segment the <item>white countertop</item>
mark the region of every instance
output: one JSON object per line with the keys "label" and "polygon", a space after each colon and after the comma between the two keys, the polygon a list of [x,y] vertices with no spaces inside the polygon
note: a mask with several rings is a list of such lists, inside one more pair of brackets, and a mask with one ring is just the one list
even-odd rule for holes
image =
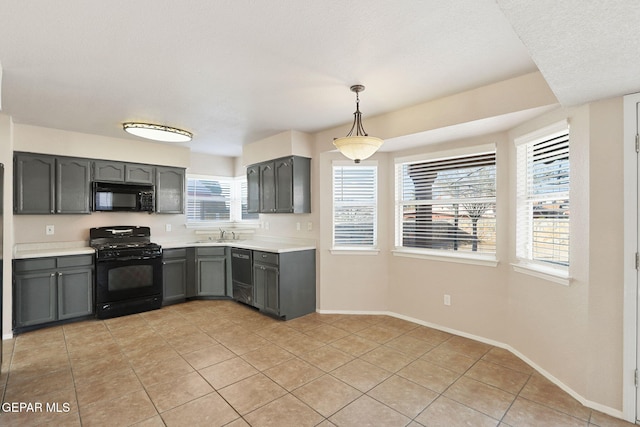
{"label": "white countertop", "polygon": [[[233,240],[215,241],[204,240],[182,241],[162,241],[156,242],[161,245],[163,249],[168,249],[188,247],[208,247],[212,246],[233,247],[277,253],[281,253],[316,249],[314,244],[303,242],[291,242],[275,240],[267,240],[250,239],[246,240]],[[95,254],[94,249],[85,242],[60,242],[56,243],[41,243],[19,244],[15,245],[13,259],[22,259],[59,256],[90,254]]]}
{"label": "white countertop", "polygon": [[13,259],[22,259],[48,257],[74,255],[89,254],[94,254],[95,250],[86,243],[88,242],[59,242],[55,243],[42,243],[16,244],[14,250]]}
{"label": "white countertop", "polygon": [[279,253],[308,250],[312,250],[316,249],[315,245],[307,243],[275,241],[267,240],[250,239],[246,240],[235,240],[215,241],[201,240],[189,242],[174,241],[168,242],[158,242],[164,249],[168,249],[186,247],[207,247],[214,246],[233,247]]}

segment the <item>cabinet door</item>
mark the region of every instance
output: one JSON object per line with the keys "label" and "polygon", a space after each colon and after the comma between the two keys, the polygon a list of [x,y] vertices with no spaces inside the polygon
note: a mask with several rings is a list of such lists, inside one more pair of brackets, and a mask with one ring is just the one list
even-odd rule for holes
{"label": "cabinet door", "polygon": [[126,164],[125,167],[125,178],[126,182],[131,183],[154,184],[154,167],[150,165]]}
{"label": "cabinet door", "polygon": [[187,268],[187,258],[176,258],[174,259],[165,259],[163,262],[163,302],[172,302],[182,300],[186,298]]}
{"label": "cabinet door", "polygon": [[226,296],[226,257],[222,256],[216,256],[214,257],[201,257],[197,259],[197,292],[198,296]]}
{"label": "cabinet door", "polygon": [[253,285],[254,287],[253,304],[257,309],[263,310],[265,307],[265,291],[266,277],[265,267],[262,265],[254,263],[253,268]]}
{"label": "cabinet door", "polygon": [[103,161],[97,160],[93,162],[93,180],[98,181],[121,182],[125,182],[125,164],[121,162]]}
{"label": "cabinet door", "polygon": [[277,315],[280,313],[279,306],[279,271],[277,267],[271,266],[265,266],[264,269],[265,291],[265,310]]}
{"label": "cabinet door", "polygon": [[276,203],[275,180],[275,171],[273,162],[270,162],[260,165],[260,212],[267,213],[271,213],[275,212]]}
{"label": "cabinet door", "polygon": [[34,155],[21,153],[15,155],[14,174],[14,212],[18,214],[49,214],[54,213],[55,203],[54,198],[55,176],[55,158],[51,156],[41,155]]}
{"label": "cabinet door", "polygon": [[56,273],[53,271],[46,271],[37,273],[15,274],[15,291],[14,295],[15,301],[15,327],[21,327],[35,325],[55,321],[57,318]]}
{"label": "cabinet door", "polygon": [[167,214],[180,214],[184,213],[184,202],[185,174],[184,169],[163,167],[156,167],[156,213]]}
{"label": "cabinet door", "polygon": [[93,313],[93,291],[92,268],[82,268],[84,269],[62,270],[57,273],[57,293],[58,315],[59,320],[89,315]]}
{"label": "cabinet door", "polygon": [[90,213],[90,161],[86,159],[62,158],[56,159],[56,184],[55,188],[56,200],[56,213],[77,214]]}
{"label": "cabinet door", "polygon": [[275,194],[276,200],[275,211],[279,213],[290,213],[294,211],[293,206],[293,162],[291,158],[287,158],[283,159],[275,160]]}
{"label": "cabinet door", "polygon": [[257,165],[254,165],[247,167],[247,213],[256,213],[260,212],[260,167]]}

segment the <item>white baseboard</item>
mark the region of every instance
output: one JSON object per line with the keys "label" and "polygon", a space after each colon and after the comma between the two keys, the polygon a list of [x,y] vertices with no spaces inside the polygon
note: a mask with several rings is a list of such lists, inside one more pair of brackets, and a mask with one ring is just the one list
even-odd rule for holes
{"label": "white baseboard", "polygon": [[364,311],[342,310],[316,310],[321,314],[336,314],[359,315],[386,315],[397,318],[459,336],[477,341],[507,350],[512,353],[532,367],[539,373],[571,396],[584,406],[619,419],[625,419],[622,411],[589,400],[585,398],[538,365],[516,349],[509,345],[504,343],[483,337],[428,322],[392,312],[386,311]]}

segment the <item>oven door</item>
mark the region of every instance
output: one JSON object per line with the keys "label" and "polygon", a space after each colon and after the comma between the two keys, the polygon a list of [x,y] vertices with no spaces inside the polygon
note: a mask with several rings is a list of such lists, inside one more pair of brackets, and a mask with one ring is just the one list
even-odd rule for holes
{"label": "oven door", "polygon": [[149,258],[129,258],[102,260],[98,259],[96,265],[96,304],[122,301],[162,294],[162,260],[161,256]]}

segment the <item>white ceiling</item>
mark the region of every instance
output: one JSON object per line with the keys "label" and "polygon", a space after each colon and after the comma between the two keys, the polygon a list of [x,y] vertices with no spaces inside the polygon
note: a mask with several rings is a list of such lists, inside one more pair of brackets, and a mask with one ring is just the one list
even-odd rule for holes
{"label": "white ceiling", "polygon": [[[631,23],[640,21],[640,3],[634,0],[612,2],[487,0],[273,0],[267,1],[245,0],[91,0],[0,0],[0,63],[2,67],[2,112],[13,117],[14,122],[136,140],[120,129],[123,121],[139,120],[183,128],[194,133],[191,150],[220,155],[240,156],[242,145],[290,129],[311,133],[351,122],[355,96],[347,88],[358,82],[367,86],[360,100],[365,118],[531,72],[539,69],[562,104],[569,105],[640,90],[639,39]],[[529,115],[523,114],[506,118],[510,124]]]}

